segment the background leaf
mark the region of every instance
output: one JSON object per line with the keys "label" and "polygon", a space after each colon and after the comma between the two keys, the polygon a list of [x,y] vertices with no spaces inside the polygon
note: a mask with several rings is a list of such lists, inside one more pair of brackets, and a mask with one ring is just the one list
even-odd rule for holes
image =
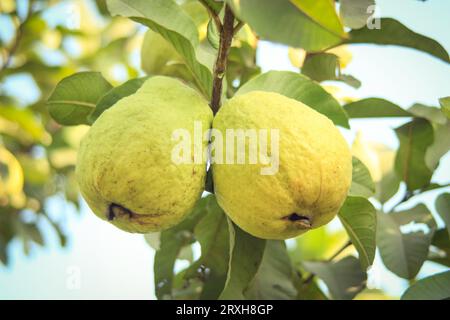
{"label": "background leaf", "polygon": [[441,273],[435,274],[429,277],[422,279],[418,281],[408,288],[401,298],[403,300],[441,300],[450,298],[450,271],[446,271]]}
{"label": "background leaf", "polygon": [[431,250],[431,251],[428,257],[428,260],[450,267],[450,241],[449,234],[447,229],[439,229],[434,233],[431,244],[433,245],[431,249],[437,249],[438,252],[433,252],[436,250]]}
{"label": "background leaf", "polygon": [[450,97],[442,97],[444,98],[440,98],[439,101],[443,112],[450,120]]}
{"label": "background leaf", "polygon": [[302,66],[301,70],[303,74],[316,81],[321,82],[329,80],[336,81],[340,81],[345,83],[356,88],[358,88],[361,84],[357,79],[349,75],[341,74],[341,69],[339,59],[337,55],[330,53],[313,53],[311,54],[307,54]]}
{"label": "background leaf", "polygon": [[345,112],[336,100],[319,85],[301,74],[285,71],[270,71],[254,78],[249,81],[240,88],[236,94],[237,95],[243,94],[252,91],[258,90],[278,93],[299,101],[307,105],[331,119],[336,124],[348,128],[348,120]]}
{"label": "background leaf", "polygon": [[315,274],[324,281],[328,288],[333,299],[342,300],[349,300],[356,296],[356,294],[364,288],[366,283],[367,277],[366,273],[362,271],[359,261],[355,257],[349,256],[335,262],[304,262],[304,267],[309,271]]}
{"label": "background leaf", "polygon": [[430,123],[424,119],[416,118],[395,130],[400,143],[395,162],[395,168],[398,176],[406,183],[408,190],[415,190],[423,187],[429,184],[433,172],[427,167],[425,159],[427,148],[434,142],[433,129]]}
{"label": "background leaf", "polygon": [[271,240],[267,240],[262,261],[256,274],[245,293],[246,299],[259,300],[288,300],[293,299],[297,296],[297,291],[293,284],[293,271],[287,249],[284,241]]}
{"label": "background leaf", "polygon": [[365,26],[371,14],[368,10],[370,6],[375,6],[375,0],[340,0],[340,15],[344,25],[353,29],[357,29],[361,28]]}
{"label": "background leaf", "polygon": [[[409,210],[391,213],[390,214],[378,213],[377,245],[380,251],[381,257],[386,267],[400,277],[407,279],[413,279],[419,271],[427,257],[436,224],[431,214],[424,204],[420,204]],[[418,229],[410,229],[417,224],[422,224],[427,226],[428,230]],[[409,230],[402,231],[401,227],[405,228],[408,224]]]}
{"label": "background leaf", "polygon": [[447,121],[446,117],[445,116],[441,111],[439,108],[416,103],[408,109],[408,113],[409,112],[417,117],[423,118],[428,120],[432,123],[443,125],[445,125]]}
{"label": "background leaf", "polygon": [[436,209],[438,213],[444,222],[450,235],[450,193],[444,193],[440,195],[439,195],[436,201],[435,206],[436,204]]}
{"label": "background leaf", "polygon": [[356,136],[352,146],[352,154],[357,157],[364,163],[376,185],[376,192],[375,197],[382,203],[384,203],[390,199],[399,189],[400,181],[394,169],[395,155],[395,151],[382,144],[367,139],[359,132]]}
{"label": "background leaf", "polygon": [[447,138],[450,136],[450,121],[447,121],[447,123],[443,125],[436,124],[433,126],[434,136],[434,140],[427,150],[425,157],[425,161],[427,165],[430,170],[435,170],[438,166],[442,157],[447,154],[450,149],[450,139]]}

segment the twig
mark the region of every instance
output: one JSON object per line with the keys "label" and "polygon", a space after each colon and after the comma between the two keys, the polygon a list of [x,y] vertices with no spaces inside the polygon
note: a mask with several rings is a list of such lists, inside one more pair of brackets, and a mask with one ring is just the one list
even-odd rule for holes
{"label": "twig", "polygon": [[20,22],[16,30],[15,36],[13,40],[12,44],[10,48],[5,50],[5,60],[3,64],[0,69],[0,75],[10,64],[13,56],[18,48],[23,35],[23,29],[26,23],[27,23],[33,12],[32,11],[33,2],[34,1],[30,0],[28,7],[27,14],[22,22]]}
{"label": "twig", "polygon": [[214,67],[213,82],[212,95],[211,99],[210,106],[214,114],[219,110],[221,104],[222,86],[222,81],[224,77],[226,69],[227,63],[227,59],[232,41],[234,33],[234,22],[235,18],[233,12],[227,4],[225,8],[225,13],[224,17],[222,30],[220,33],[220,41],[217,59]]}
{"label": "twig", "polygon": [[[352,245],[352,242],[350,240],[347,242],[332,255],[331,257],[326,260],[326,262],[330,262],[336,258],[338,256],[347,248],[351,245]],[[303,284],[307,284],[311,282],[315,276],[316,275],[312,273],[304,280]]]}
{"label": "twig", "polygon": [[211,6],[204,0],[199,0],[202,5],[206,8],[213,20],[217,28],[218,32],[222,32],[222,28],[223,28],[220,18]]}
{"label": "twig", "polygon": [[236,34],[238,33],[236,32],[240,32],[239,31],[245,24],[244,22],[239,20],[235,27],[234,28],[233,33]]}

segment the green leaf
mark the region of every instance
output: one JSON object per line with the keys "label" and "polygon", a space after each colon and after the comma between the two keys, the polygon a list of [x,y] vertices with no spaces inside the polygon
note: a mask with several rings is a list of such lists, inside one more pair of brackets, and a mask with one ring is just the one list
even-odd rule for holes
{"label": "green leaf", "polygon": [[301,70],[303,74],[307,76],[313,80],[320,82],[328,80],[332,80],[336,78],[336,70],[338,67],[339,62],[337,56],[333,54],[329,53],[318,53],[316,54],[308,54],[305,59]]}
{"label": "green leaf", "polygon": [[331,2],[327,1],[323,1],[319,2],[310,0],[301,2],[296,1],[300,8],[296,7],[293,3],[288,0],[280,0],[276,1],[270,0],[226,0],[233,10],[236,15],[242,20],[249,24],[252,29],[262,38],[271,41],[282,43],[290,46],[303,48],[308,51],[318,51],[337,44],[341,42],[346,36],[341,25],[340,25]]}
{"label": "green leaf", "polygon": [[354,197],[348,196],[340,210],[338,215],[351,240],[358,252],[362,268],[365,270],[372,264],[375,256],[376,246],[376,240],[377,218],[375,209],[371,203],[367,199],[360,197]]}
{"label": "green leaf", "polygon": [[152,232],[144,235],[144,238],[146,242],[149,246],[155,250],[159,250],[160,249],[161,237],[161,232]]}
{"label": "green leaf", "polygon": [[88,120],[92,123],[106,110],[114,105],[119,100],[136,92],[140,88],[147,78],[148,77],[138,78],[129,80],[119,86],[114,88],[109,91],[100,99],[95,108],[93,112],[89,115]]}
{"label": "green leaf", "polygon": [[336,100],[318,84],[303,75],[294,72],[284,71],[271,71],[260,75],[250,80],[239,89],[235,95],[244,94],[251,91],[259,90],[278,93],[299,101],[305,104],[328,117],[337,125],[347,128],[349,128],[347,116],[345,112]]}
{"label": "green leaf", "polygon": [[414,32],[396,20],[391,18],[380,18],[381,28],[379,29],[369,29],[367,26],[361,29],[353,30],[349,33],[350,38],[345,43],[370,43],[382,45],[394,45],[406,47],[418,50],[429,54],[446,62],[450,62],[449,55],[444,48],[439,43],[434,40]]}
{"label": "green leaf", "polygon": [[7,266],[8,262],[7,247],[7,245],[6,240],[5,242],[1,234],[0,235],[0,262]]}
{"label": "green leaf", "polygon": [[226,300],[241,300],[245,299],[244,293],[255,276],[262,261],[266,244],[266,240],[253,237],[228,220],[229,224],[230,250],[230,258],[228,272],[225,287],[220,296],[219,299]]}
{"label": "green leaf", "polygon": [[362,271],[359,261],[355,257],[349,256],[335,262],[304,262],[304,267],[310,272],[315,274],[324,281],[328,288],[333,299],[342,300],[349,300],[356,296],[356,294],[365,288],[367,277],[366,273]]}
{"label": "green leaf", "polygon": [[444,272],[427,277],[418,281],[408,288],[401,298],[403,300],[442,300],[450,298],[450,271]]}
{"label": "green leaf", "polygon": [[328,300],[327,296],[325,295],[316,282],[317,281],[311,281],[307,283],[306,283],[301,280],[297,281],[297,285],[296,285],[298,293],[297,298],[297,300]]}
{"label": "green leaf", "polygon": [[194,234],[201,246],[201,255],[199,259],[188,268],[184,276],[185,279],[199,278],[204,284],[199,299],[217,299],[223,290],[227,276],[229,256],[229,237],[227,217],[217,203],[214,196],[208,196],[209,200],[206,208],[207,212],[194,229]]}
{"label": "green leaf", "polygon": [[47,102],[50,114],[57,122],[63,125],[68,125],[89,124],[88,117],[93,111],[100,98],[113,87],[103,77],[100,72],[80,72],[65,78],[59,82]]}
{"label": "green leaf", "polygon": [[399,106],[391,102],[384,99],[378,98],[367,98],[361,100],[349,103],[344,106],[345,111],[347,112],[350,118],[390,117],[411,117],[412,115],[407,111],[403,109]]}
{"label": "green leaf", "polygon": [[358,132],[352,146],[352,151],[353,155],[359,158],[368,168],[372,178],[376,184],[376,192],[375,196],[380,202],[384,203],[390,199],[398,190],[400,183],[400,179],[398,178],[394,169],[395,157],[395,151],[382,144],[365,139],[361,133]]}
{"label": "green leaf", "polygon": [[307,260],[326,260],[338,250],[348,241],[348,237],[345,231],[341,229],[336,231],[331,231],[324,227],[311,230],[299,237],[295,238],[295,246],[290,248],[289,253],[293,264],[296,266]]}
{"label": "green leaf", "polygon": [[361,81],[354,77],[354,76],[346,74],[341,74],[334,80],[339,81],[340,81],[356,89],[358,89],[360,86],[361,88]]}
{"label": "green leaf", "polygon": [[293,299],[297,296],[297,291],[293,284],[293,271],[290,259],[284,241],[271,240],[267,240],[262,261],[256,274],[245,293],[246,299],[259,300],[288,300]]}
{"label": "green leaf", "polygon": [[447,123],[447,119],[440,109],[436,107],[427,106],[422,104],[415,104],[407,110],[409,112],[415,116],[429,120],[432,123],[441,124],[439,125],[444,125]]}
{"label": "green leaf", "polygon": [[430,170],[434,170],[438,167],[440,160],[450,149],[450,139],[447,138],[450,136],[450,121],[443,125],[433,125],[434,135],[434,142],[429,147],[426,152],[425,161],[427,165]]}
{"label": "green leaf", "polygon": [[432,249],[437,249],[437,253],[436,250],[431,250],[431,251],[428,257],[428,260],[450,267],[450,237],[447,229],[439,229],[434,233],[431,244],[433,246]]}
{"label": "green leaf", "polygon": [[435,206],[436,204],[436,209],[438,213],[444,222],[450,235],[450,193],[446,193],[439,195],[436,201]]}
{"label": "green leaf", "polygon": [[213,48],[218,49],[220,45],[220,36],[216,26],[212,18],[211,20],[209,20],[207,27],[207,38],[209,42]]}
{"label": "green leaf", "polygon": [[[436,224],[431,214],[425,205],[421,204],[409,210],[391,213],[390,214],[378,213],[377,243],[383,262],[388,269],[400,277],[407,279],[413,279],[419,271],[427,257]],[[425,228],[420,228],[422,224]]]}
{"label": "green leaf", "polygon": [[212,74],[209,68],[201,62],[198,55],[199,43],[197,27],[192,19],[172,0],[154,0],[150,1],[144,0],[108,0],[108,8],[112,15],[118,15],[130,18],[149,27],[154,31],[158,33],[165,39],[172,44],[175,49],[185,60],[186,64],[194,76],[200,88],[206,97],[210,97],[212,85]]}
{"label": "green leaf", "polygon": [[343,22],[345,26],[354,29],[359,29],[365,26],[368,20],[372,13],[369,12],[368,8],[375,5],[375,0],[340,0],[340,15]]}
{"label": "green leaf", "polygon": [[206,3],[210,9],[216,13],[217,14],[220,12],[223,6],[223,1],[221,0],[199,0],[202,2]]}
{"label": "green leaf", "polygon": [[450,119],[450,96],[448,97],[444,97],[439,99],[439,100],[441,107],[443,113]]}
{"label": "green leaf", "polygon": [[176,260],[184,246],[194,243],[194,228],[198,222],[205,213],[207,204],[209,200],[210,196],[200,199],[191,213],[178,225],[170,229],[161,232],[160,239],[160,245],[159,250],[156,251],[154,261],[154,274],[155,292],[158,299],[166,299],[172,297],[173,270]]}
{"label": "green leaf", "polygon": [[320,82],[329,80],[334,81],[340,81],[345,83],[353,87],[358,88],[361,84],[359,80],[350,75],[341,74],[339,59],[337,55],[329,53],[313,53],[307,55],[304,61],[303,65],[301,69],[303,74],[304,74],[313,80]]}
{"label": "green leaf", "polygon": [[335,9],[335,4],[330,1],[304,0],[289,0],[308,17],[322,27],[330,32],[342,37],[346,36],[340,19]]}
{"label": "green leaf", "polygon": [[377,190],[376,197],[381,203],[385,203],[393,197],[397,192],[399,188],[400,184],[400,180],[395,171],[393,170],[385,173],[377,184]]}
{"label": "green leaf", "polygon": [[375,185],[372,179],[369,170],[358,158],[354,157],[352,159],[352,183],[349,192],[350,195],[355,196],[361,196],[367,198],[373,195],[375,191]]}
{"label": "green leaf", "polygon": [[432,190],[444,188],[450,187],[450,184],[443,184],[431,183],[425,187],[421,189],[421,192],[431,191]]}
{"label": "green leaf", "polygon": [[433,143],[434,139],[433,128],[427,120],[419,118],[416,118],[395,130],[400,143],[395,162],[395,167],[397,175],[406,183],[408,190],[414,190],[419,189],[429,184],[432,175],[432,171],[428,167],[425,160],[426,153],[429,146]]}

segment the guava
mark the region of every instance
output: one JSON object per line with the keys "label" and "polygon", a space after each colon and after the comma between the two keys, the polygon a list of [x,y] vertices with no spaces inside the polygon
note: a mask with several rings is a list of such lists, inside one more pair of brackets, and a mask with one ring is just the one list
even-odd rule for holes
{"label": "guava", "polygon": [[[81,193],[89,206],[97,216],[128,232],[144,233],[164,230],[180,222],[192,209],[204,189],[206,165],[206,159],[178,164],[172,160],[172,151],[177,142],[172,139],[174,130],[183,130],[193,136],[194,121],[199,121],[204,128],[210,128],[213,116],[206,100],[193,89],[176,79],[160,76],[156,76],[147,80],[136,93],[120,100],[100,115],[81,142],[77,160],[76,173]],[[192,140],[187,147],[193,149],[199,147]]]}
{"label": "guava", "polygon": [[[145,33],[141,49],[141,68],[149,75],[163,75],[180,78],[189,82],[195,82],[191,72],[185,63],[184,59],[167,40],[163,38],[160,34],[150,30]],[[198,30],[199,34],[199,41],[203,41],[206,37],[206,31],[209,18],[208,12],[202,4],[198,2],[187,2],[181,6],[184,12],[192,19]]]}
{"label": "guava", "polygon": [[193,78],[183,59],[169,42],[166,40],[159,34],[149,29],[144,36],[144,38],[141,50],[141,68],[149,75],[163,75],[175,77],[189,81],[193,81]]}
{"label": "guava", "polygon": [[[257,237],[267,239],[285,239],[297,236],[309,230],[320,227],[333,219],[336,215],[344,201],[351,183],[352,169],[352,160],[349,148],[341,133],[328,118],[302,103],[276,93],[255,91],[233,97],[226,102],[213,119],[213,128],[222,134],[225,145],[233,143],[228,139],[234,139],[234,161],[237,157],[237,139],[227,138],[226,133],[227,129],[257,129],[259,135],[261,129],[267,129],[267,153],[264,159],[252,165],[247,158],[244,164],[232,163],[215,159],[215,140],[213,136],[213,172],[214,190],[219,204],[234,223],[247,232]],[[276,159],[277,152],[279,161],[278,170],[271,174],[262,174],[262,168],[267,168],[267,160]],[[270,148],[275,137],[268,133],[274,131],[278,130],[278,150]],[[248,154],[250,140],[245,138],[245,149]],[[265,154],[260,144],[257,149],[260,154]],[[230,147],[224,153],[229,152]]]}

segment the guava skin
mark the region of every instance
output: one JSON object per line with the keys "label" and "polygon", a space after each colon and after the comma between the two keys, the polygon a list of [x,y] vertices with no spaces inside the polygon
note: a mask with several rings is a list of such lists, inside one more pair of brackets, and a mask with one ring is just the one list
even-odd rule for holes
{"label": "guava skin", "polygon": [[172,132],[176,129],[186,129],[193,135],[194,121],[201,121],[203,128],[210,128],[213,116],[206,100],[194,90],[178,80],[161,76],[155,76],[146,81],[136,93],[120,100],[113,106],[101,114],[82,141],[78,155],[76,173],[82,195],[93,212],[102,219],[107,220],[117,227],[128,232],[144,233],[164,230],[180,222],[192,209],[204,189],[206,166],[206,160],[198,164],[175,164],[171,158],[172,148],[178,142],[172,140]]}
{"label": "guava skin", "polygon": [[[225,141],[225,129],[279,129],[279,171],[273,175],[261,175],[260,169],[268,166],[264,164],[225,164],[213,163],[214,190],[219,204],[235,224],[254,236],[266,239],[288,239],[325,224],[334,218],[345,200],[351,183],[352,171],[351,153],[347,144],[340,132],[328,118],[300,102],[275,93],[255,91],[236,96],[223,105],[213,120],[213,128],[222,132]],[[250,142],[246,139],[246,153]]]}

